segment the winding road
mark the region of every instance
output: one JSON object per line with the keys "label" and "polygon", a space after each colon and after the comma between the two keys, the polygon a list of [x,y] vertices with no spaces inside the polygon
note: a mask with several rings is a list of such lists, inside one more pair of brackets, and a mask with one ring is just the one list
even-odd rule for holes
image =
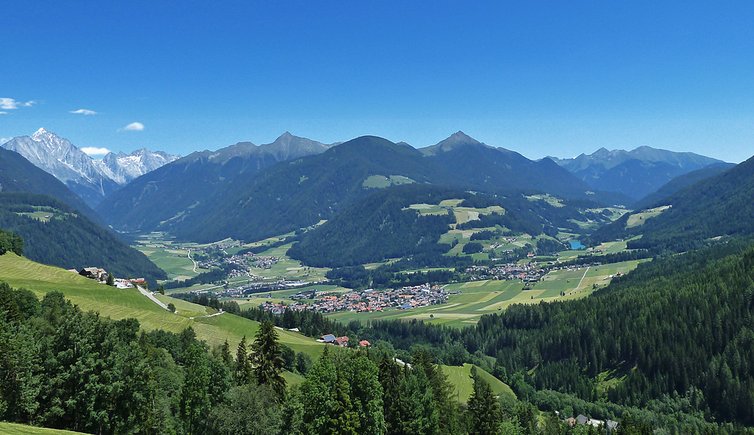
{"label": "winding road", "polygon": [[193,272],[197,274],[197,270],[198,264],[191,256],[191,249],[189,248],[187,252],[187,258],[191,260],[193,264]]}

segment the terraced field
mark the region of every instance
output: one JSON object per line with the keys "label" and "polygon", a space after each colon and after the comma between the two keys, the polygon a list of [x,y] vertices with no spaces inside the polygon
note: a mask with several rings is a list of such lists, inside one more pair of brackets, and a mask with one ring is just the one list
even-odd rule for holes
{"label": "terraced field", "polygon": [[[472,364],[465,364],[462,366],[441,366],[442,370],[448,377],[449,382],[454,386],[454,395],[457,401],[462,403],[466,403],[471,395],[473,390],[473,383],[471,377],[471,372]],[[507,395],[515,399],[515,394],[509,386],[481,368],[477,367],[478,375],[487,382],[489,383],[494,394],[498,396],[503,395]]]}
{"label": "terraced field", "polygon": [[[233,348],[237,345],[242,336],[252,337],[259,327],[258,323],[244,318],[228,314],[211,317],[197,317],[215,313],[213,309],[161,295],[157,297],[163,302],[174,304],[177,308],[176,314],[164,310],[134,289],[126,289],[122,290],[100,284],[63,269],[36,263],[11,253],[0,256],[0,281],[4,281],[17,288],[25,288],[31,290],[39,297],[51,291],[61,291],[72,302],[84,310],[98,311],[103,317],[109,317],[113,319],[136,318],[145,330],[160,329],[175,332],[179,332],[190,326],[196,331],[198,337],[212,345],[220,345],[227,339]],[[300,352],[304,352],[316,357],[322,351],[322,345],[311,339],[302,335],[288,331],[278,331],[281,342]]]}
{"label": "terraced field", "polygon": [[353,320],[367,321],[378,319],[419,319],[430,323],[443,324],[455,327],[462,327],[475,324],[482,315],[500,311],[513,304],[519,303],[528,304],[581,298],[587,296],[599,288],[606,286],[617,273],[626,273],[634,269],[643,260],[637,260],[593,267],[582,267],[577,269],[553,271],[544,277],[543,281],[537,283],[529,290],[523,290],[523,284],[519,281],[507,281],[491,280],[449,284],[444,288],[451,293],[447,303],[409,310],[392,309],[381,312],[358,313],[354,312],[341,312],[330,314],[330,317],[346,323]]}

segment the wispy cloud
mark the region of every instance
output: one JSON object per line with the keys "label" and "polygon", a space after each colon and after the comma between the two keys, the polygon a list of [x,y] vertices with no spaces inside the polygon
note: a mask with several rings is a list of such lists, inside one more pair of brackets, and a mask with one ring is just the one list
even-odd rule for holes
{"label": "wispy cloud", "polygon": [[1,111],[0,110],[0,115],[7,115],[8,113],[9,112]]}
{"label": "wispy cloud", "polygon": [[24,102],[22,101],[18,101],[13,98],[5,97],[0,97],[0,109],[9,110],[13,110],[17,109],[21,107],[30,107],[35,104],[35,101],[28,101]]}
{"label": "wispy cloud", "polygon": [[81,151],[88,155],[93,156],[102,156],[107,154],[110,153],[110,150],[106,148],[102,147],[83,147],[82,146]]}
{"label": "wispy cloud", "polygon": [[96,115],[97,113],[96,111],[88,109],[80,108],[82,109],[73,110],[68,113],[75,114],[83,115],[87,116]]}
{"label": "wispy cloud", "polygon": [[145,129],[145,125],[140,122],[133,122],[129,124],[118,130],[123,131],[142,131]]}

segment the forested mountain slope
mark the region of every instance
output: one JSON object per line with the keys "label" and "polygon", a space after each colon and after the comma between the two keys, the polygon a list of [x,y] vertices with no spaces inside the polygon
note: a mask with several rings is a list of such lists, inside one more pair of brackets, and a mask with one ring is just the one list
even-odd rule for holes
{"label": "forested mountain slope", "polygon": [[[499,194],[470,193],[461,189],[428,185],[413,184],[405,186],[397,186],[375,192],[355,202],[334,215],[331,220],[302,234],[289,252],[291,256],[313,266],[346,266],[380,261],[390,258],[420,256],[426,259],[434,258],[447,252],[451,247],[450,242],[439,243],[440,237],[450,229],[451,223],[457,229],[505,228],[509,231],[537,236],[544,233],[554,236],[559,232],[558,227],[580,232],[577,221],[586,219],[580,209],[565,201],[556,207],[544,201],[529,200],[519,193]],[[454,208],[436,206],[446,200],[457,203],[462,214],[470,213],[474,219],[459,221],[454,212]],[[599,215],[589,215],[594,219],[600,219]],[[486,209],[495,210],[485,214]]]}
{"label": "forested mountain slope", "polygon": [[0,148],[0,192],[24,192],[47,195],[53,197],[93,219],[97,219],[95,214],[77,195],[72,192],[61,182],[52,175],[37,167],[18,153]]}
{"label": "forested mountain slope", "polygon": [[351,201],[368,194],[373,189],[364,184],[371,175],[402,176],[418,183],[428,183],[443,170],[423,164],[422,154],[408,145],[399,145],[378,137],[364,136],[333,147],[324,153],[278,164],[258,174],[246,174],[237,178],[222,195],[212,198],[200,209],[195,209],[166,227],[180,238],[205,241],[218,240],[229,236],[241,239],[252,240],[287,232],[315,224],[323,219],[329,219],[333,213]]}
{"label": "forested mountain slope", "polygon": [[567,198],[585,198],[590,187],[547,158],[537,161],[530,160],[516,152],[483,144],[459,131],[435,145],[419,150],[434,164],[442,168],[453,178],[445,180],[445,184],[452,185],[462,180],[468,187],[486,191],[517,191],[544,192]]}
{"label": "forested mountain slope", "polygon": [[108,230],[100,227],[78,212],[59,201],[47,196],[24,193],[1,193],[0,198],[0,228],[18,234],[23,240],[23,253],[32,260],[65,268],[101,267],[112,273],[117,277],[143,277],[152,282],[158,279],[165,279],[167,274],[156,266],[142,253],[128,246]]}
{"label": "forested mountain slope", "polygon": [[728,170],[736,166],[735,164],[725,163],[717,163],[679,176],[673,179],[661,187],[656,191],[648,195],[632,206],[639,210],[662,205],[669,198],[676,193],[693,185],[703,180],[719,175]]}
{"label": "forested mountain slope", "polygon": [[619,220],[595,233],[595,242],[605,238],[626,237],[638,234],[644,235],[639,239],[629,242],[629,248],[644,248],[656,250],[684,250],[702,245],[708,239],[720,236],[747,235],[754,234],[754,157],[716,176],[705,179],[682,190],[661,201],[671,207],[656,217],[649,219],[642,225],[628,228],[625,219]]}
{"label": "forested mountain slope", "polygon": [[258,146],[248,142],[243,142],[215,151],[205,151],[193,153],[138,178],[106,198],[96,210],[112,225],[121,230],[134,230],[151,231],[162,227],[169,228],[171,224],[205,206],[210,199],[229,190],[234,179],[256,173],[279,162],[325,151],[328,146],[315,141],[285,133],[272,143]]}

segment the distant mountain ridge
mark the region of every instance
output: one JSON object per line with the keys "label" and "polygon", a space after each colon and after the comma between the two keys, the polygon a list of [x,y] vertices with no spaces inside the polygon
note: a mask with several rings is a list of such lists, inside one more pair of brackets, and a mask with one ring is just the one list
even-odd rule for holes
{"label": "distant mountain ridge", "polygon": [[271,143],[259,145],[248,142],[240,142],[216,151],[204,151],[196,152],[165,165],[133,181],[108,197],[98,210],[114,227],[127,231],[156,229],[170,224],[196,208],[201,208],[214,197],[228,191],[236,178],[251,176],[266,168],[282,161],[325,152],[330,146],[313,140],[296,136],[286,132]]}
{"label": "distant mountain ridge", "polygon": [[[532,161],[517,153],[483,144],[459,132],[431,148],[416,149],[404,143],[396,143],[374,136],[363,136],[331,147],[285,134],[270,146],[242,143],[214,152],[207,151],[192,154],[142,177],[110,196],[98,210],[112,226],[125,231],[167,231],[183,239],[208,241],[231,237],[247,240],[283,233],[316,224],[369,193],[368,178],[388,179],[392,177],[409,182],[493,192],[547,192],[582,200],[597,199],[588,186],[550,160]],[[288,141],[296,144],[294,153],[282,153]]]}
{"label": "distant mountain ridge", "polygon": [[54,176],[65,184],[91,207],[97,205],[105,196],[136,177],[178,158],[162,152],[153,152],[143,149],[127,155],[110,153],[101,161],[95,160],[66,139],[41,128],[30,136],[18,136],[1,145],[5,149],[19,153],[33,164]]}
{"label": "distant mountain ridge", "polygon": [[655,191],[675,177],[714,164],[725,163],[719,160],[689,152],[676,152],[654,148],[646,146],[642,146],[629,151],[600,149],[591,154],[583,154],[571,159],[550,158],[595,189],[620,193],[637,200]]}

